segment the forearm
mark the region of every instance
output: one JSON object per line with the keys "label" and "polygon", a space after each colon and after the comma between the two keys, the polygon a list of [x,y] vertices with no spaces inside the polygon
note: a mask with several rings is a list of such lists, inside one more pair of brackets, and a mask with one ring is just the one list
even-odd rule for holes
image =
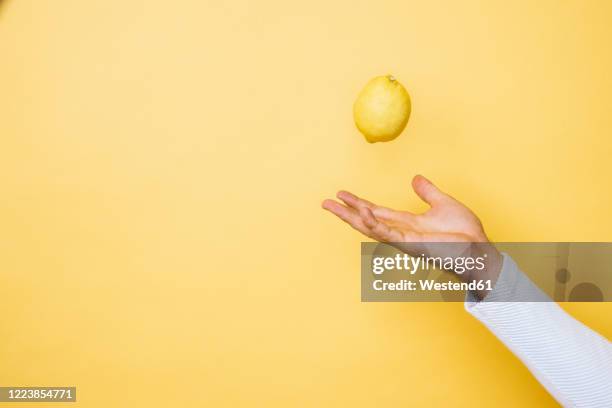
{"label": "forearm", "polygon": [[610,407],[612,403],[612,346],[610,342],[570,316],[555,303],[551,301],[524,275],[518,269],[515,263],[506,254],[504,258],[503,267],[495,288],[482,302],[475,302],[475,298],[468,299],[466,309],[486,326],[522,361],[549,392],[564,406],[587,407]]}

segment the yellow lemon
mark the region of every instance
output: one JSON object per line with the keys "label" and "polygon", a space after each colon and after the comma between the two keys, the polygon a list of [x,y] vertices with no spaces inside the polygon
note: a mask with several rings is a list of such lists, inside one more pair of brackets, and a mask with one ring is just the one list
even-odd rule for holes
{"label": "yellow lemon", "polygon": [[357,98],[354,104],[353,111],[356,126],[369,143],[392,141],[404,130],[411,112],[411,103],[409,94],[403,86],[391,75],[375,77],[366,85]]}

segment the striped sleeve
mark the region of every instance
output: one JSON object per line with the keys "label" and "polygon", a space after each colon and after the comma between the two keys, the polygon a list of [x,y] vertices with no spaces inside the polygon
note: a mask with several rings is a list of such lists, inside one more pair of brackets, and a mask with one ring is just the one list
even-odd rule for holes
{"label": "striped sleeve", "polygon": [[[555,303],[548,298],[519,270],[516,263],[505,253],[502,269],[494,289],[483,301],[479,301],[469,292],[465,303],[466,310],[480,321],[522,361],[536,378],[559,403],[566,407],[587,407],[591,408],[612,407],[612,344],[606,339],[569,315]],[[538,300],[536,301],[520,301],[520,299]]]}

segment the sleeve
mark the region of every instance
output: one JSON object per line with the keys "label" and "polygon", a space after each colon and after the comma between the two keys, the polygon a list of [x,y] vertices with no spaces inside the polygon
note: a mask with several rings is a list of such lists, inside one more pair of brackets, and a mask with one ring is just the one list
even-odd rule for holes
{"label": "sleeve", "polygon": [[502,268],[493,291],[482,301],[478,302],[472,294],[468,293],[465,306],[467,311],[482,323],[523,362],[535,377],[560,404],[566,407],[612,407],[612,344],[606,339],[569,315],[535,286],[518,268],[516,263],[505,253]]}

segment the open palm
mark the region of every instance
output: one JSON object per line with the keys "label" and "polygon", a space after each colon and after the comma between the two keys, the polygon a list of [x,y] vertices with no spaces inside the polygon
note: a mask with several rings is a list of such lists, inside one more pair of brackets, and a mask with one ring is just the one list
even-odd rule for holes
{"label": "open palm", "polygon": [[436,186],[423,176],[415,176],[412,182],[413,188],[417,195],[432,207],[423,214],[415,214],[411,212],[394,210],[386,207],[380,206],[345,191],[338,192],[337,196],[344,204],[331,200],[326,200],[322,203],[323,208],[331,212],[365,235],[381,242],[402,243],[453,242],[484,242],[488,241],[480,221],[472,211],[455,199],[439,190]]}
{"label": "open palm", "polygon": [[[338,192],[337,197],[345,204],[332,200],[325,200],[322,206],[365,235],[378,241],[389,244],[410,255],[415,256],[422,254],[429,256],[456,257],[484,257],[486,260],[484,269],[462,274],[461,278],[466,281],[489,278],[494,285],[500,272],[503,257],[488,240],[480,220],[470,209],[452,197],[439,190],[436,186],[423,176],[415,176],[412,182],[413,189],[419,197],[430,205],[430,209],[421,214],[395,210],[375,204],[345,191]],[[477,291],[476,295],[480,298],[486,297],[486,291]]]}

